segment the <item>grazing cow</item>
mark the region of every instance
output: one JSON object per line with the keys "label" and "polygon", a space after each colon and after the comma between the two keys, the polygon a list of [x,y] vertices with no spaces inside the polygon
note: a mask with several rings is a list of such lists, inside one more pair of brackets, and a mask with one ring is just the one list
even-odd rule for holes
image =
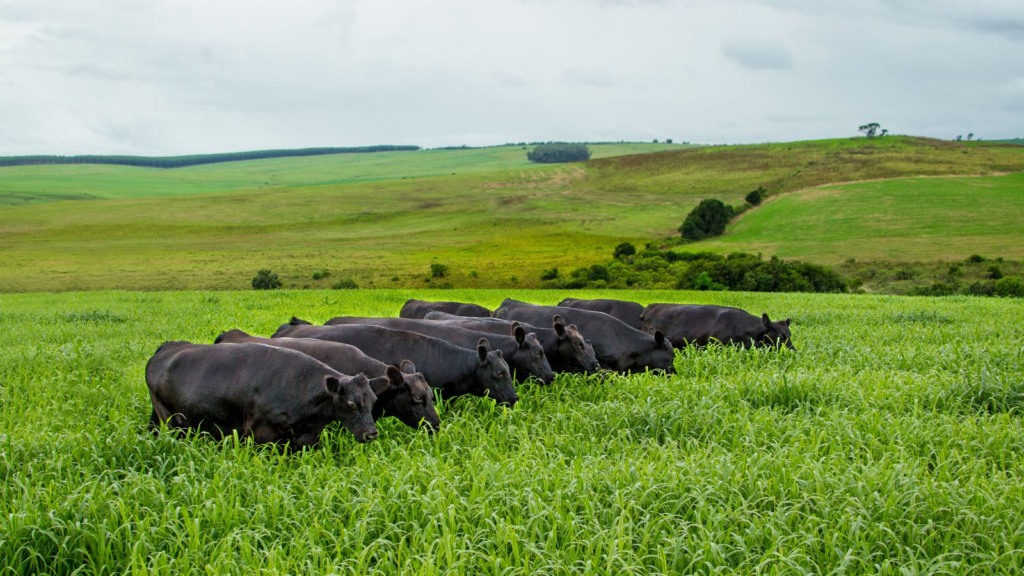
{"label": "grazing cow", "polygon": [[533,377],[548,385],[554,378],[554,374],[542,347],[535,334],[529,333],[521,327],[513,327],[503,333],[497,334],[483,332],[464,327],[444,324],[422,319],[398,318],[377,318],[340,316],[327,321],[324,325],[372,325],[399,330],[404,330],[438,338],[462,347],[472,349],[481,338],[487,338],[493,349],[501,351],[510,368],[516,373],[518,383]]}
{"label": "grazing cow", "polygon": [[495,312],[495,317],[523,321],[534,324],[548,320],[555,315],[559,315],[577,325],[582,333],[592,342],[595,353],[602,366],[618,372],[628,373],[641,372],[647,369],[673,370],[674,350],[660,330],[650,334],[634,328],[605,313],[562,307],[535,305],[507,298]]}
{"label": "grazing cow", "polygon": [[396,363],[409,358],[423,374],[432,387],[441,391],[442,395],[448,398],[466,394],[488,396],[503,405],[512,406],[518,400],[508,366],[499,350],[491,350],[487,339],[481,337],[474,351],[439,339],[411,332],[365,325],[314,326],[293,317],[291,322],[280,327],[271,338],[290,337],[323,339],[354,345],[370,356],[386,363]]}
{"label": "grazing cow", "polygon": [[633,328],[642,329],[640,318],[644,306],[636,302],[612,299],[585,299],[565,298],[557,305],[562,307],[603,312],[620,320]]}
{"label": "grazing cow", "polygon": [[160,346],[146,365],[146,380],[153,407],[151,425],[158,426],[163,422],[175,429],[194,429],[208,433],[218,439],[236,432],[259,443],[286,443],[291,450],[316,445],[322,431],[329,423],[338,420],[361,442],[371,442],[379,435],[371,415],[375,397],[365,375],[347,376],[298,351],[252,343],[213,345],[171,341]]}
{"label": "grazing cow", "polygon": [[432,302],[413,299],[409,299],[402,307],[399,314],[400,318],[422,319],[429,311],[440,311],[460,316],[471,317],[491,317],[491,310],[479,305],[470,303],[450,302]]}
{"label": "grazing cow", "polygon": [[771,321],[766,313],[759,317],[738,308],[710,305],[650,304],[644,310],[641,320],[645,330],[661,329],[675,347],[680,348],[689,345],[704,346],[713,342],[742,345],[745,349],[750,347],[783,346],[796,350],[791,342],[790,319],[779,321]]}
{"label": "grazing cow", "polygon": [[432,431],[439,430],[440,419],[435,408],[433,394],[422,373],[417,372],[413,363],[406,360],[397,366],[384,363],[368,356],[354,346],[337,342],[304,338],[279,338],[271,339],[252,336],[238,329],[224,332],[216,338],[215,343],[258,343],[296,350],[312,357],[344,374],[362,373],[368,377],[371,388],[376,396],[372,413],[375,422],[384,416],[393,416],[413,429],[424,423]]}
{"label": "grazing cow", "polygon": [[542,328],[523,323],[494,318],[481,318],[461,317],[438,311],[427,313],[425,319],[443,323],[457,325],[492,334],[505,334],[518,323],[527,331],[536,335],[554,372],[585,373],[596,373],[601,369],[591,343],[582,336],[575,325],[567,324],[564,319],[557,315],[552,318],[552,328]]}

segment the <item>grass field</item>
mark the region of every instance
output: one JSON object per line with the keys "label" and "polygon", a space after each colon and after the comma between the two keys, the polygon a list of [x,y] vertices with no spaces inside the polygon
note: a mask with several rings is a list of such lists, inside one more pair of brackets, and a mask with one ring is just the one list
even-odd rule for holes
{"label": "grass field", "polygon": [[1024,258],[1024,172],[999,177],[894,179],[806,189],[779,197],[744,215],[730,227],[726,235],[699,244],[701,249],[724,252],[745,251],[825,263],[837,263],[850,258],[861,260],[906,260],[909,253],[917,259],[959,261],[973,254],[999,256],[1015,259]]}
{"label": "grass field", "polygon": [[677,292],[577,292],[578,297],[612,296],[643,301],[719,302],[792,319],[796,353],[712,349],[678,354],[675,376],[641,375],[604,380],[561,377],[550,387],[524,386],[515,410],[501,410],[482,398],[442,404],[443,429],[433,437],[384,421],[378,441],[361,446],[344,430],[329,429],[321,449],[292,456],[237,443],[152,437],[145,428],[150,406],[143,379],[144,363],[162,341],[177,338],[209,343],[220,330],[236,327],[266,335],[293,314],[318,322],[338,314],[394,315],[407,297],[474,301],[493,307],[506,297],[551,304],[567,294],[536,291],[311,290],[263,292],[106,292],[0,295],[0,574],[254,574],[422,574],[913,573],[1019,573],[1024,567],[1024,392],[1023,301],[998,299]]}
{"label": "grass field", "polygon": [[[493,287],[539,287],[541,271],[554,267],[564,271],[608,260],[618,242],[659,243],[672,236],[688,211],[704,198],[713,197],[738,205],[748,191],[763,185],[780,199],[747,214],[737,227],[737,234],[763,210],[762,227],[782,231],[771,245],[754,240],[725,247],[781,255],[807,254],[807,258],[861,257],[859,238],[821,224],[803,229],[773,206],[786,206],[787,194],[828,183],[913,176],[989,175],[1024,171],[1024,147],[889,137],[705,148],[647,144],[594,146],[594,161],[560,166],[529,165],[521,147],[363,154],[265,160],[165,170],[99,166],[19,167],[0,170],[0,220],[0,292],[112,289],[245,289],[258,269],[270,268],[290,287],[326,288],[348,278],[364,288]],[[989,257],[1021,257],[1020,232],[1012,230],[1012,216],[1019,213],[1019,179],[987,179],[983,185],[948,186],[933,178],[906,187],[919,187],[918,196],[904,194],[900,183],[886,189],[891,226],[912,229],[920,218],[948,231],[944,236],[900,244],[899,259],[918,260],[973,250],[978,242],[971,229],[942,224],[971,189],[971,201],[990,188],[997,191],[992,201],[978,206],[977,219],[1010,223],[988,233]],[[857,205],[847,231],[874,226],[878,206]],[[448,276],[430,279],[430,264],[448,265]],[[819,220],[833,215],[828,206],[806,204],[805,212],[820,208]],[[311,277],[322,270],[330,274],[316,281]],[[820,243],[820,254],[809,252]]]}

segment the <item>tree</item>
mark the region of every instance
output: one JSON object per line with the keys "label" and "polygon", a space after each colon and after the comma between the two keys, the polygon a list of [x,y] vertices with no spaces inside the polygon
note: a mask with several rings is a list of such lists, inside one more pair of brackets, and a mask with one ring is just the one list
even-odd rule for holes
{"label": "tree", "polygon": [[867,138],[873,138],[881,134],[882,135],[887,134],[889,130],[883,130],[880,125],[877,121],[860,126],[857,131],[863,132]]}
{"label": "tree", "polygon": [[685,238],[691,240],[700,240],[708,237],[722,234],[727,224],[734,214],[734,208],[716,199],[706,199],[701,201],[699,205],[690,212],[679,229],[680,234]]}
{"label": "tree", "polygon": [[529,161],[540,163],[562,163],[588,160],[591,154],[589,148],[583,144],[559,143],[540,144],[532,150],[527,152],[527,157]]}

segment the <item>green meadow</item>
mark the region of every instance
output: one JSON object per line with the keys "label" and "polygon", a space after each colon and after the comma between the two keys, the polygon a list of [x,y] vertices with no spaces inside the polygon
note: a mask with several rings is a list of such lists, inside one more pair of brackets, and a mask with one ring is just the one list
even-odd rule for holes
{"label": "green meadow", "polygon": [[989,298],[679,292],[573,292],[573,296],[727,304],[792,319],[796,353],[722,348],[677,352],[675,375],[647,374],[609,378],[561,376],[550,387],[524,385],[512,411],[477,398],[441,403],[442,430],[433,436],[382,420],[379,440],[363,446],[338,427],[329,428],[319,449],[293,455],[232,440],[154,436],[146,428],[150,407],[143,376],[146,360],[168,338],[210,342],[220,331],[236,327],[265,336],[294,314],[319,323],[337,314],[395,315],[406,298],[471,300],[495,308],[505,296],[551,305],[566,294],[526,290],[412,290],[151,291],[109,291],[0,295],[0,574],[506,574],[873,573],[1018,574],[1024,567],[1024,408],[1022,300]]}
{"label": "green meadow", "polygon": [[1024,258],[1024,172],[1004,176],[920,178],[881,180],[836,186],[832,185],[806,189],[780,196],[745,214],[731,226],[727,235],[700,243],[702,249],[724,252],[745,251],[832,264],[848,259],[897,261],[910,259],[960,261],[974,254],[998,256],[1014,259]]}
{"label": "green meadow", "polygon": [[[662,245],[674,236],[686,213],[706,197],[740,206],[746,193],[762,185],[772,194],[769,203],[748,212],[719,241],[687,245],[686,250],[741,250],[829,263],[841,259],[889,258],[912,261],[961,257],[977,252],[987,257],[1020,258],[1020,176],[999,176],[1024,171],[1024,147],[975,142],[960,143],[904,137],[885,137],[737,146],[696,147],[664,144],[595,144],[590,162],[556,166],[529,164],[521,146],[303,157],[217,164],[167,170],[108,166],[32,166],[0,169],[0,292],[118,289],[245,289],[258,269],[271,268],[290,288],[328,288],[346,279],[363,288],[500,287],[540,287],[540,272],[555,267],[565,271],[607,261],[619,242]],[[431,277],[431,263],[448,266],[445,277]],[[968,220],[958,206],[971,208]],[[862,182],[896,178],[890,183]]]}

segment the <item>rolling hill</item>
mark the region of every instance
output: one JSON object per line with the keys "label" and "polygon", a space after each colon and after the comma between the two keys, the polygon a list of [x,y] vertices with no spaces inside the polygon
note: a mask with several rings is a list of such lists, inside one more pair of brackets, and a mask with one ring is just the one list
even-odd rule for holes
{"label": "rolling hill", "polygon": [[[991,256],[1021,257],[1020,176],[999,176],[1024,171],[1024,148],[985,142],[952,142],[906,137],[883,137],[739,146],[695,147],[646,144],[593,146],[593,159],[586,163],[550,166],[529,164],[520,146],[269,159],[168,170],[86,165],[0,168],[0,291],[123,289],[245,289],[257,269],[271,268],[291,287],[328,287],[345,278],[363,287],[535,287],[541,271],[551,267],[567,269],[607,260],[617,242],[660,243],[672,236],[685,214],[703,198],[714,197],[738,206],[747,192],[762,185],[772,196],[764,206],[747,212],[721,239],[684,246],[686,250],[752,251],[824,262],[845,258],[941,259],[983,249]],[[894,243],[892,237],[914,238],[883,254],[869,247]],[[430,277],[430,263],[446,264],[446,276]],[[876,233],[882,229],[904,231],[895,236]],[[920,225],[938,233],[921,235]],[[969,218],[957,209],[970,206]]]}

